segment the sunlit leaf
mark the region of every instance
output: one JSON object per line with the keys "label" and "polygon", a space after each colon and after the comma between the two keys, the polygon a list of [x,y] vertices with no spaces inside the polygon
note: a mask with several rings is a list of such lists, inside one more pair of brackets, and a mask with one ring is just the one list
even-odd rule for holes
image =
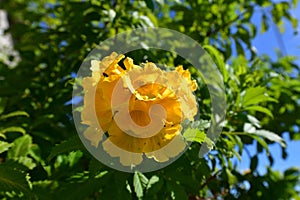
{"label": "sunlit leaf", "polygon": [[279,143],[282,147],[286,147],[286,144],[283,138],[276,134],[270,131],[266,130],[256,130],[256,131],[251,134],[253,134],[264,137],[265,138],[271,141]]}
{"label": "sunlit leaf", "polygon": [[12,158],[11,159],[20,157],[25,156],[29,153],[29,150],[32,143],[32,139],[31,136],[27,135],[23,135],[25,136],[22,136],[13,141],[13,145],[11,149],[8,152],[8,158]]}
{"label": "sunlit leaf", "polygon": [[138,198],[142,198],[144,194],[144,189],[146,188],[149,181],[147,177],[146,176],[139,172],[135,172],[133,178],[133,180],[134,190]]}
{"label": "sunlit leaf", "polygon": [[20,116],[24,116],[29,117],[28,113],[23,111],[17,111],[13,112],[9,113],[10,114],[2,115],[0,116],[0,120],[1,120],[13,117]]}

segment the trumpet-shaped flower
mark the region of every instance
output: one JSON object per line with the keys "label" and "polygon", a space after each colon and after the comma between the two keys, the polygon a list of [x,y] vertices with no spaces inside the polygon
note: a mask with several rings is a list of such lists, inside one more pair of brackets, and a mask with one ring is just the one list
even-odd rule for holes
{"label": "trumpet-shaped flower", "polygon": [[137,165],[143,161],[143,156],[153,159],[158,162],[165,162],[183,152],[186,147],[186,143],[181,133],[182,129],[181,123],[185,120],[192,121],[198,110],[196,100],[193,93],[197,88],[196,81],[192,80],[188,70],[184,70],[182,66],[177,67],[174,71],[165,71],[160,69],[153,63],[149,62],[141,66],[135,65],[132,59],[116,53],[112,53],[101,61],[92,60],[91,65],[92,76],[84,78],[82,84],[85,92],[84,97],[84,105],[81,115],[82,123],[89,126],[84,133],[84,137],[90,141],[92,146],[97,148],[100,143],[105,151],[112,157],[119,157],[121,162],[124,166]]}

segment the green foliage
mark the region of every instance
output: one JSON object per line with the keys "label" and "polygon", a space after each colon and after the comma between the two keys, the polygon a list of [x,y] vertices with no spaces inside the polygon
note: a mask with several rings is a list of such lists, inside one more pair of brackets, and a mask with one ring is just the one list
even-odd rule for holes
{"label": "green foliage", "polygon": [[[0,60],[0,198],[5,199],[133,199],[287,199],[299,199],[299,169],[291,168],[282,173],[272,170],[273,155],[268,146],[275,142],[282,146],[282,156],[286,158],[285,143],[281,135],[288,130],[291,140],[300,140],[300,134],[292,126],[300,124],[299,116],[300,110],[299,102],[300,94],[299,67],[294,63],[296,57],[278,55],[278,59],[274,60],[265,55],[257,55],[252,46],[252,41],[259,33],[267,31],[273,23],[284,32],[284,23],[290,23],[296,29],[297,21],[291,14],[291,8],[296,6],[297,1],[241,0],[236,1],[176,0],[113,1],[79,0],[62,1],[50,0],[46,1],[36,0],[2,0],[1,5],[9,14],[10,28],[6,31],[10,33],[14,41],[14,48],[19,52],[21,60],[14,69]],[[223,132],[217,143],[213,143],[205,134],[210,124],[210,96],[203,80],[194,73],[191,66],[179,56],[169,52],[143,50],[129,53],[137,63],[145,61],[144,54],[149,61],[175,66],[182,64],[191,70],[193,78],[198,82],[199,88],[196,92],[201,118],[183,133],[188,141],[193,142],[186,153],[168,167],[154,172],[130,174],[113,170],[95,160],[85,149],[77,135],[72,117],[72,105],[68,103],[72,97],[72,88],[74,81],[72,74],[76,73],[86,55],[100,42],[118,33],[136,27],[164,27],[174,29],[191,37],[201,44],[214,60],[222,75],[226,89],[227,113]],[[249,170],[242,172],[233,164],[233,158],[240,159],[248,145],[256,145],[257,149],[256,155],[249,157],[250,161]],[[258,174],[259,154],[267,152],[270,164],[266,174]],[[200,146],[205,143],[212,151],[203,158],[198,158]],[[253,23],[252,17],[257,11],[261,11],[260,28]]]}
{"label": "green foliage", "polygon": [[16,163],[11,161],[7,161],[6,163],[0,165],[0,175],[1,173],[0,182],[0,195],[11,197],[17,197],[15,196],[21,197],[25,197],[29,199],[33,197],[32,190],[31,192],[30,187],[28,179],[28,175],[25,170],[27,169],[22,166]]}
{"label": "green foliage", "polygon": [[59,144],[52,148],[51,152],[48,158],[48,160],[50,160],[54,158],[56,156],[64,153],[68,153],[68,152],[80,149],[84,149],[82,144],[81,141],[77,135],[76,135],[65,141],[60,144]]}

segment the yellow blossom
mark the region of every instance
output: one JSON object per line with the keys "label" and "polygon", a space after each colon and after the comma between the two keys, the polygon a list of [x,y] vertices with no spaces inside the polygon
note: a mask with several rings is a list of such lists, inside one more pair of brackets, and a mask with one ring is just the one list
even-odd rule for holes
{"label": "yellow blossom", "polygon": [[[196,82],[192,79],[188,70],[184,70],[182,66],[177,67],[174,71],[164,71],[157,67],[154,63],[148,62],[142,67],[134,64],[132,59],[116,53],[112,53],[101,61],[92,60],[91,65],[92,76],[84,78],[82,83],[85,92],[83,109],[81,115],[82,121],[81,123],[89,126],[84,133],[85,138],[90,141],[93,146],[97,148],[100,143],[105,151],[112,157],[119,157],[121,162],[124,166],[137,165],[143,161],[143,155],[158,162],[165,162],[183,152],[186,147],[186,142],[181,134],[182,128],[181,124],[184,120],[188,120],[192,121],[198,110],[195,97],[193,93],[197,88]],[[108,137],[103,137],[105,132]]]}

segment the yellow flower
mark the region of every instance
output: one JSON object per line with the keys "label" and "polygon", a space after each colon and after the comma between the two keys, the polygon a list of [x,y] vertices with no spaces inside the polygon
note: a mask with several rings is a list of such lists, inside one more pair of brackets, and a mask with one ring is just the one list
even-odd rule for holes
{"label": "yellow flower", "polygon": [[[112,157],[119,157],[121,162],[124,166],[139,165],[143,160],[143,155],[158,162],[165,162],[183,152],[186,147],[186,143],[181,133],[182,128],[181,124],[184,120],[188,120],[192,121],[198,110],[196,101],[193,91],[197,90],[197,85],[195,81],[191,80],[191,76],[188,70],[184,70],[182,66],[177,67],[176,70],[167,72],[160,69],[154,63],[148,62],[143,67],[133,64],[133,59],[114,53],[100,61],[93,60],[91,63],[92,76],[84,78],[82,83],[85,92],[83,109],[81,115],[82,123],[90,126],[85,130],[84,135],[96,149],[100,142],[104,150]],[[105,132],[108,137],[104,137]]]}

